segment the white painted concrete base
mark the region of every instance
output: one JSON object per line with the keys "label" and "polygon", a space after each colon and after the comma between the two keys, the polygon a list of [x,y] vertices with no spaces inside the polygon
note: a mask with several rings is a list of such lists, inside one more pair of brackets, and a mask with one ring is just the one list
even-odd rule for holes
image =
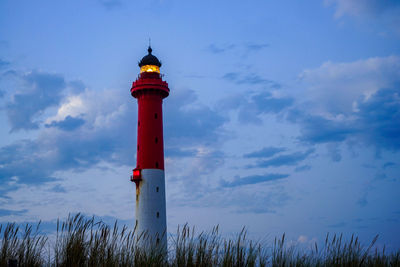
{"label": "white painted concrete base", "polygon": [[165,183],[165,178],[164,171],[159,169],[144,169],[141,171],[142,179],[136,191],[136,230],[139,235],[142,234],[146,235],[146,245],[154,247],[155,245],[161,249],[167,251],[166,210]]}

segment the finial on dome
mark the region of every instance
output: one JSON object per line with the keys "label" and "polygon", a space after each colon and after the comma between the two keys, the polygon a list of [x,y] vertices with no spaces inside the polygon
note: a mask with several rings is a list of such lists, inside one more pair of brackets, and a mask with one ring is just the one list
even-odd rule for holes
{"label": "finial on dome", "polygon": [[149,38],[149,42],[148,53],[151,54],[152,53],[151,42],[151,38]]}

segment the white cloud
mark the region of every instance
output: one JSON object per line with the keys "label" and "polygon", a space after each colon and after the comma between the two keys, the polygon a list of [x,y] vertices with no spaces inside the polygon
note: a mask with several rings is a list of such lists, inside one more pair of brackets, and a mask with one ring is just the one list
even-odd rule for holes
{"label": "white cloud", "polygon": [[307,89],[307,100],[313,103],[315,108],[314,112],[327,115],[327,113],[331,115],[348,114],[357,110],[356,101],[363,97],[366,99],[381,88],[392,87],[395,83],[400,81],[400,57],[396,56],[390,56],[388,57],[375,57],[351,62],[343,63],[325,62],[319,68],[313,69],[307,69],[300,74],[300,78]]}
{"label": "white cloud", "polygon": [[376,33],[382,37],[387,37],[400,36],[400,1],[396,0],[325,0],[324,2],[326,6],[333,6],[335,9],[334,17],[337,19],[342,19],[348,17],[355,19],[358,25],[363,25],[363,28]]}
{"label": "white cloud", "polygon": [[80,115],[81,114],[86,112],[84,104],[81,96],[79,95],[73,95],[68,97],[67,97],[65,101],[58,109],[56,115],[48,117],[45,122],[47,124],[52,122],[53,121],[59,121],[63,120],[68,116],[70,116],[75,117]]}
{"label": "white cloud", "polygon": [[304,235],[301,235],[299,236],[297,241],[300,243],[306,243],[308,241],[308,237]]}
{"label": "white cloud", "polygon": [[64,217],[71,213],[82,212],[89,215],[106,216],[104,215],[116,216],[120,219],[133,219],[134,211],[134,184],[129,181],[129,173],[130,167],[126,166],[119,167],[102,162],[95,167],[82,173],[78,173],[69,171],[57,173],[57,180],[43,184],[33,185],[29,185],[14,183],[18,188],[14,191],[10,191],[4,194],[9,199],[2,204],[2,208],[13,210],[24,210],[30,208],[21,214],[12,214],[1,218],[2,221],[15,221],[19,222],[28,221],[39,221],[37,220],[49,221]]}
{"label": "white cloud", "polygon": [[362,16],[366,15],[371,16],[376,16],[386,12],[392,11],[397,8],[397,12],[400,5],[397,0],[383,0],[385,1],[379,0],[325,0],[325,5],[335,5],[336,7],[335,17],[341,17],[345,15],[358,16]]}

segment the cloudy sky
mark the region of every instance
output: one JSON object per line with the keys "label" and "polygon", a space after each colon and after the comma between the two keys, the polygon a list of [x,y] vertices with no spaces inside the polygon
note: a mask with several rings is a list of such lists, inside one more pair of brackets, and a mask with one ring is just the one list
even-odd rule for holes
{"label": "cloudy sky", "polygon": [[206,230],[219,223],[226,234],[239,232],[246,225],[252,237],[269,239],[284,232],[293,242],[304,243],[323,240],[327,232],[349,235],[356,232],[365,243],[379,233],[379,242],[391,249],[400,248],[400,61],[400,2],[395,0],[231,1],[126,0],[48,1],[0,0],[0,222],[35,222],[41,220],[50,226],[59,218],[78,212],[132,225],[134,220],[134,185],[128,180],[135,163],[137,103],[130,95],[131,84],[139,74],[138,61],[145,55],[150,37],[154,53],[163,63],[162,70],[172,92],[164,102],[164,126],[168,225],[170,233],[185,222]]}

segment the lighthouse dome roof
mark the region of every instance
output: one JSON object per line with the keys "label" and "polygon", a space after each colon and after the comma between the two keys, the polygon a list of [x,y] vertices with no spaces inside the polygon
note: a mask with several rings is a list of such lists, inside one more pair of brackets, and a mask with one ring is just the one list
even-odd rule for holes
{"label": "lighthouse dome roof", "polygon": [[141,67],[147,65],[154,65],[160,67],[161,67],[162,64],[161,63],[156,56],[152,55],[152,48],[149,46],[148,50],[148,54],[142,58],[140,62],[138,63],[139,67]]}

